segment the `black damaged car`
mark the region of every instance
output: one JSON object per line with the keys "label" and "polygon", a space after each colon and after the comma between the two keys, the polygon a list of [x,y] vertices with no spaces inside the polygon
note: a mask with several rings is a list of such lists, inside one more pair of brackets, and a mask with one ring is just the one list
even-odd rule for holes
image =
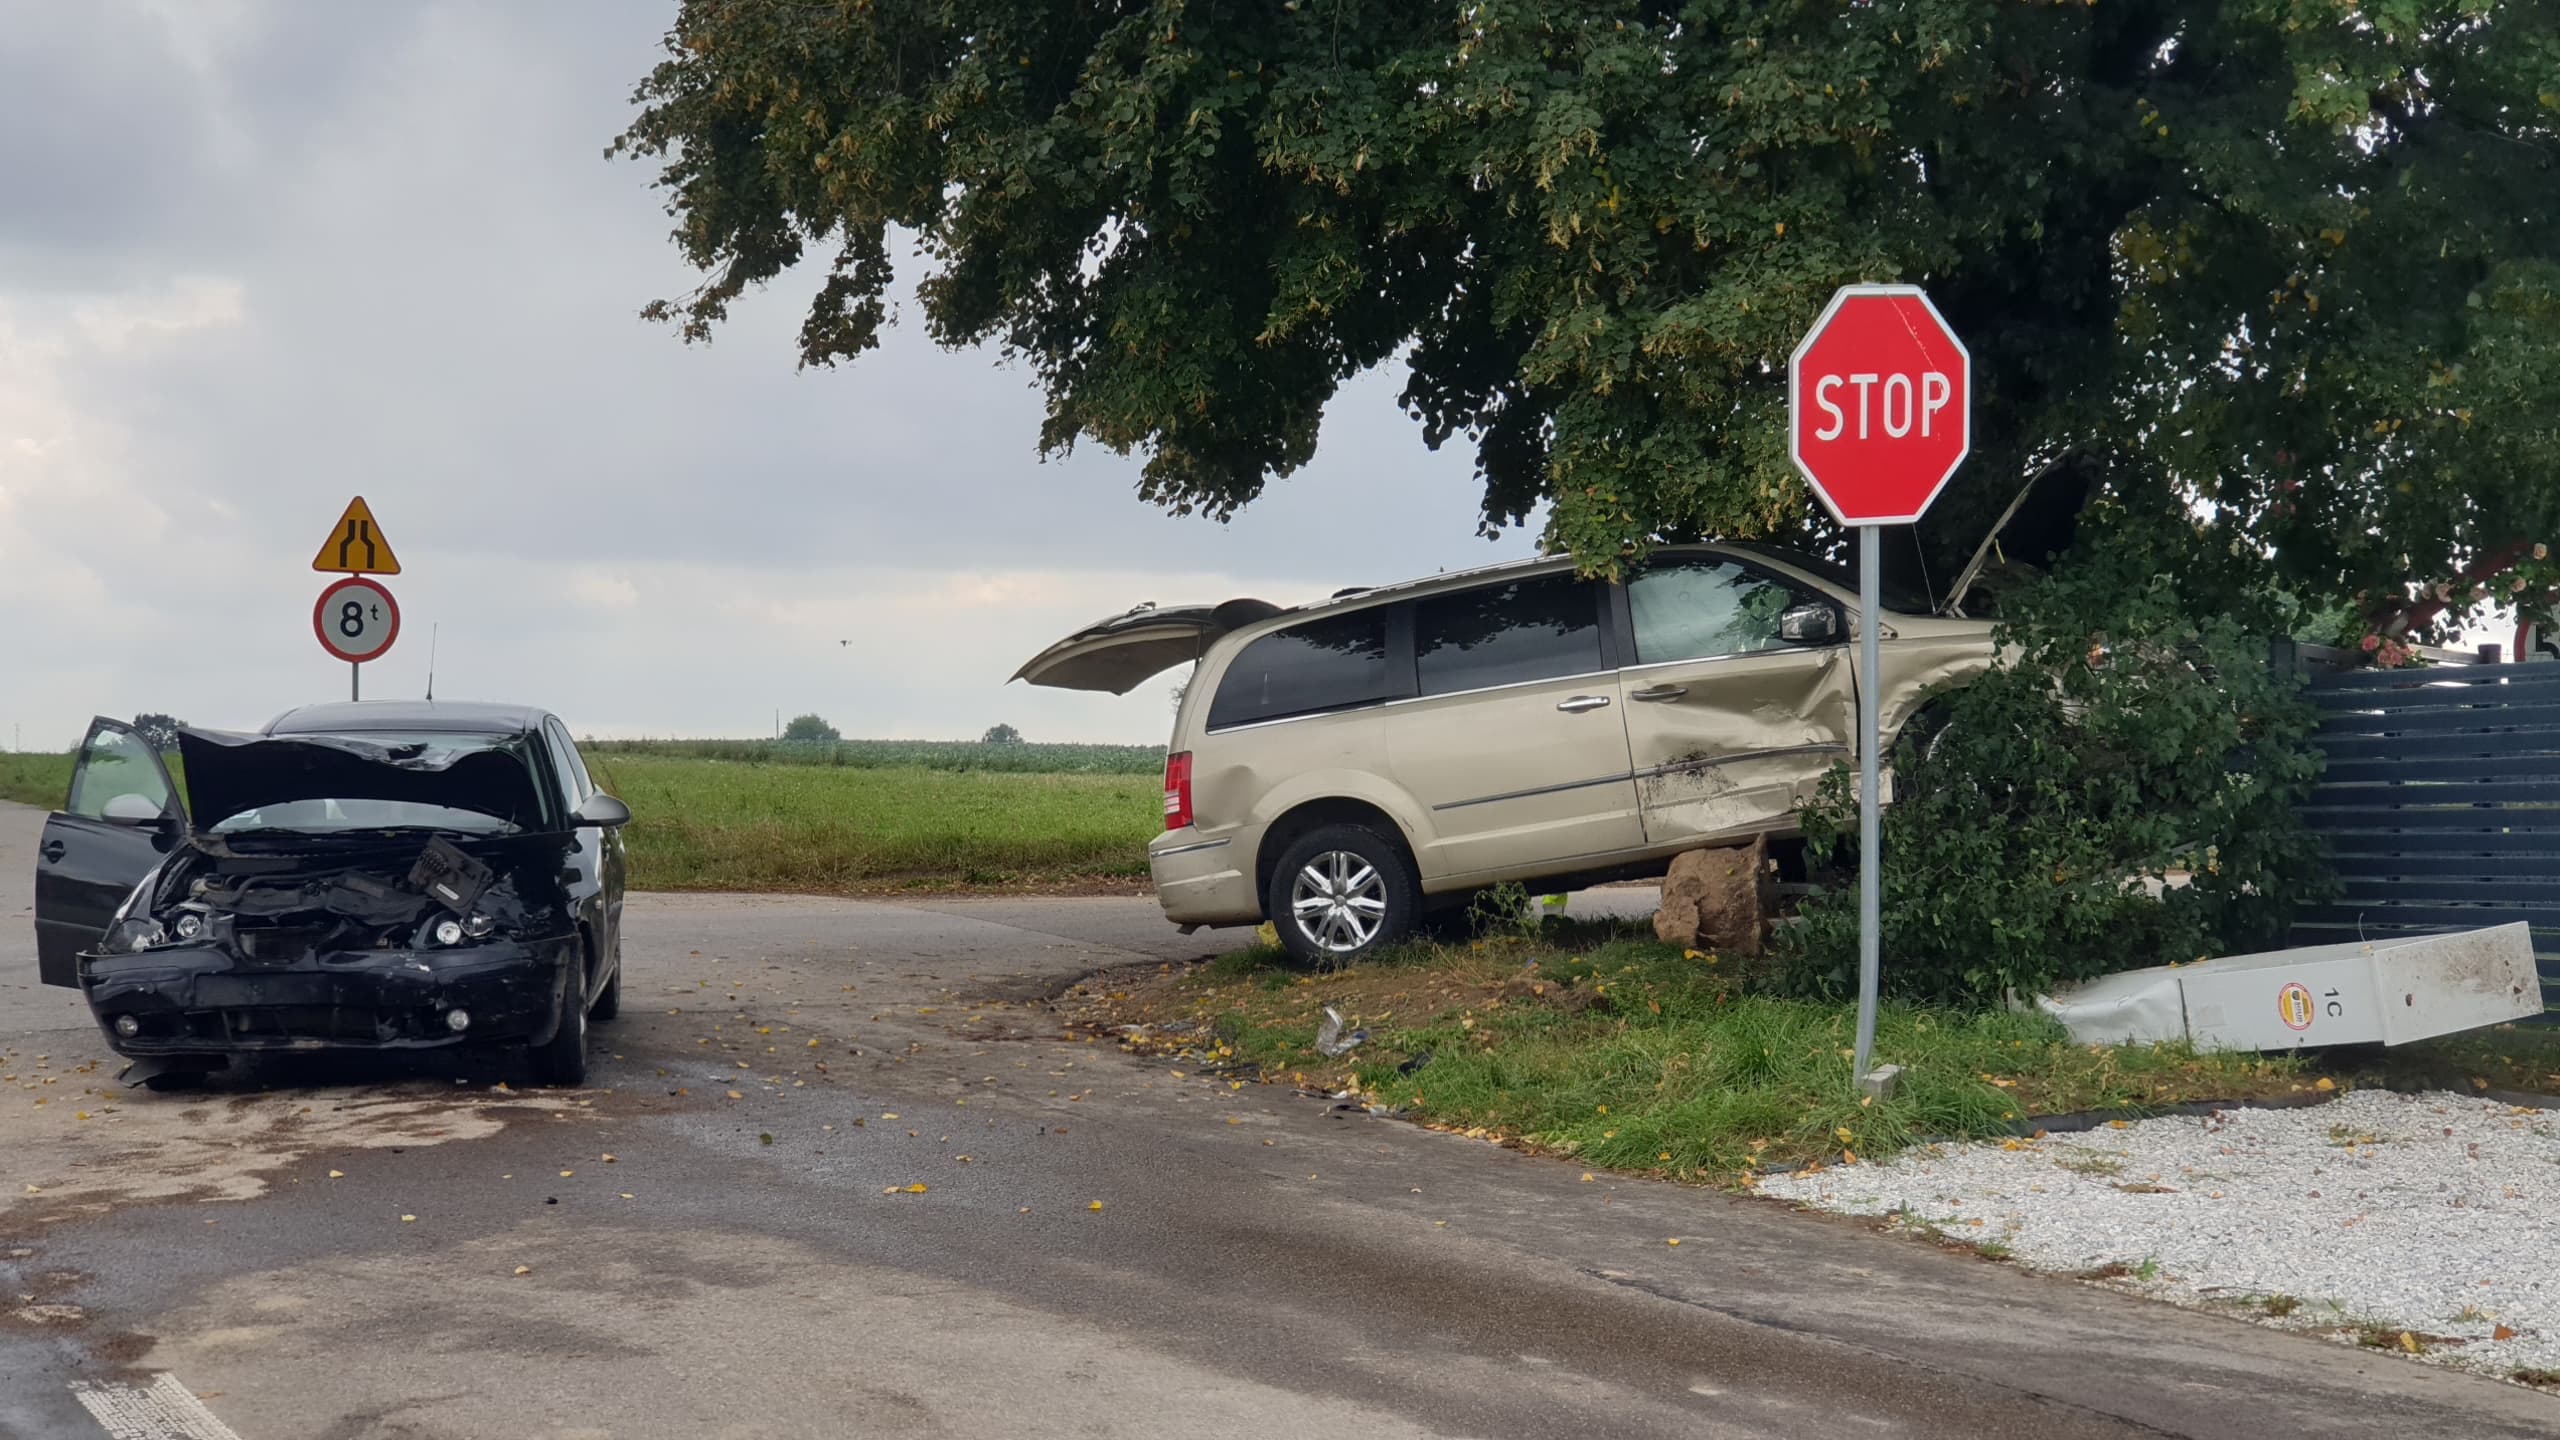
{"label": "black damaged car", "polygon": [[41,979],[82,989],[109,1045],[156,1089],[188,1082],[254,1052],[515,1046],[527,1048],[538,1081],[571,1086],[584,1082],[588,1019],[611,1020],[619,1008],[626,805],[597,788],[562,722],[537,708],[440,702],[362,702],[298,708],[251,736],[191,729],[180,734],[185,800],[160,754],[127,724],[99,718],[82,744],[65,808],[48,819],[39,851],[36,916]]}

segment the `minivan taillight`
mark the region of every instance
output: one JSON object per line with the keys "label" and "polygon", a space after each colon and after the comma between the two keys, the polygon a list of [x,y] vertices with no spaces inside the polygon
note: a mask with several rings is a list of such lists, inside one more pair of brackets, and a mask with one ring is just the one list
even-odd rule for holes
{"label": "minivan taillight", "polygon": [[1189,751],[1169,754],[1166,764],[1164,803],[1167,830],[1178,830],[1191,826],[1194,820],[1192,798],[1192,756]]}

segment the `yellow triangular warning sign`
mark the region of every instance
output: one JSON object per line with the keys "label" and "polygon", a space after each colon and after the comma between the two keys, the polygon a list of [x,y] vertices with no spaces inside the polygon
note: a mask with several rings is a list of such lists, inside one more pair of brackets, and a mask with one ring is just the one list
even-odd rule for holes
{"label": "yellow triangular warning sign", "polygon": [[398,560],[376,523],[363,497],[353,499],[314,559],[312,568],[318,571],[357,574],[397,575],[402,571]]}

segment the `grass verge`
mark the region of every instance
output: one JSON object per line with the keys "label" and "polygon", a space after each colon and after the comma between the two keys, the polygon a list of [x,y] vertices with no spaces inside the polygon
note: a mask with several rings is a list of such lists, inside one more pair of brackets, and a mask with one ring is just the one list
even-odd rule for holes
{"label": "grass verge", "polygon": [[626,832],[632,887],[647,889],[829,892],[1135,883],[1146,875],[1145,842],[1161,828],[1161,781],[1138,775],[1008,773],[744,763],[619,753],[591,756],[600,778],[636,815]]}
{"label": "grass verge", "polygon": [[[1347,971],[1307,975],[1264,948],[1192,968],[1158,967],[1097,977],[1065,997],[1072,1023],[1119,1030],[1129,1045],[1332,1091],[1345,1089],[1429,1125],[1617,1169],[1732,1185],[1774,1168],[1883,1159],[1919,1141],[2016,1135],[2037,1115],[2150,1111],[2192,1101],[2303,1099],[2325,1090],[2446,1071],[2498,1089],[2560,1089],[2560,1033],[2505,1030],[2373,1056],[2201,1054],[2184,1045],[2114,1048],[2077,1045],[2043,1016],[1886,1006],[1879,1018],[1877,1052],[1906,1071],[1892,1100],[1863,1103],[1851,1084],[1854,1008],[1763,994],[1751,969],[1655,942],[1648,929],[1555,925],[1550,936],[1407,948]],[[1328,1006],[1370,1039],[1339,1060],[1318,1054],[1312,1040]]]}
{"label": "grass verge", "polygon": [[61,806],[67,793],[72,770],[72,757],[67,754],[0,752],[0,799],[51,809]]}

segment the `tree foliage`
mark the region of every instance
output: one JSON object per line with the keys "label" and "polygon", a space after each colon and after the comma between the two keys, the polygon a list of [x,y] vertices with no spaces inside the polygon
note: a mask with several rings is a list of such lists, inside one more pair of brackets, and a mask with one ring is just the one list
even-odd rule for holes
{"label": "tree foliage", "polygon": [[168,714],[156,712],[146,712],[135,716],[132,723],[137,735],[156,750],[165,753],[175,752],[178,747],[180,731],[186,728],[186,722]]}
{"label": "tree foliage", "polygon": [[825,270],[799,336],[803,362],[830,365],[874,346],[893,291],[893,246],[914,239],[925,325],[945,345],[992,343],[1033,370],[1049,402],[1044,449],[1086,440],[1146,456],[1141,493],[1174,509],[1223,516],[1311,458],[1324,405],[1349,377],[1400,360],[1404,401],[1434,445],[1461,435],[1474,446],[1490,526],[1552,501],[1548,540],[1605,569],[1663,536],[1820,532],[1785,449],[1783,362],[1834,286],[1863,279],[1923,282],[1973,351],[1976,452],[1933,530],[1944,562],[2033,466],[2067,451],[2131,459],[2209,517],[2215,538],[2322,595],[2454,575],[2483,554],[2560,526],[2560,9],[2538,0],[1881,0],[1288,0],[1274,5],[1178,0],[686,0],[615,152],[652,158],[700,289],[649,309],[706,338],[739,296],[818,254]]}
{"label": "tree foliage", "polygon": [[[2272,672],[2263,635],[2294,617],[2242,604],[2200,603],[2193,572],[2170,562],[2192,543],[2191,531],[2160,524],[2158,504],[2101,505],[2081,551],[2049,581],[2009,597],[2003,662],[1905,735],[1893,756],[1895,801],[1883,814],[1881,982],[1905,997],[1990,1002],[2120,970],[2280,946],[2295,906],[2335,894],[2323,851],[2296,813],[2320,767],[2309,737],[2316,718],[2293,677]],[[1859,938],[1858,890],[1848,883],[1815,897],[1786,934],[1787,972],[1799,989],[1823,994],[1854,986]],[[1859,810],[1852,772],[1839,766],[1803,818],[1811,854],[1845,859],[1856,840]]]}
{"label": "tree foliage", "polygon": [[833,744],[841,740],[838,730],[818,715],[810,713],[797,716],[787,723],[780,738],[787,742],[819,744]]}
{"label": "tree foliage", "polygon": [[1019,745],[1024,743],[1024,737],[1018,728],[1009,723],[1000,723],[990,727],[983,734],[981,743],[989,745]]}

